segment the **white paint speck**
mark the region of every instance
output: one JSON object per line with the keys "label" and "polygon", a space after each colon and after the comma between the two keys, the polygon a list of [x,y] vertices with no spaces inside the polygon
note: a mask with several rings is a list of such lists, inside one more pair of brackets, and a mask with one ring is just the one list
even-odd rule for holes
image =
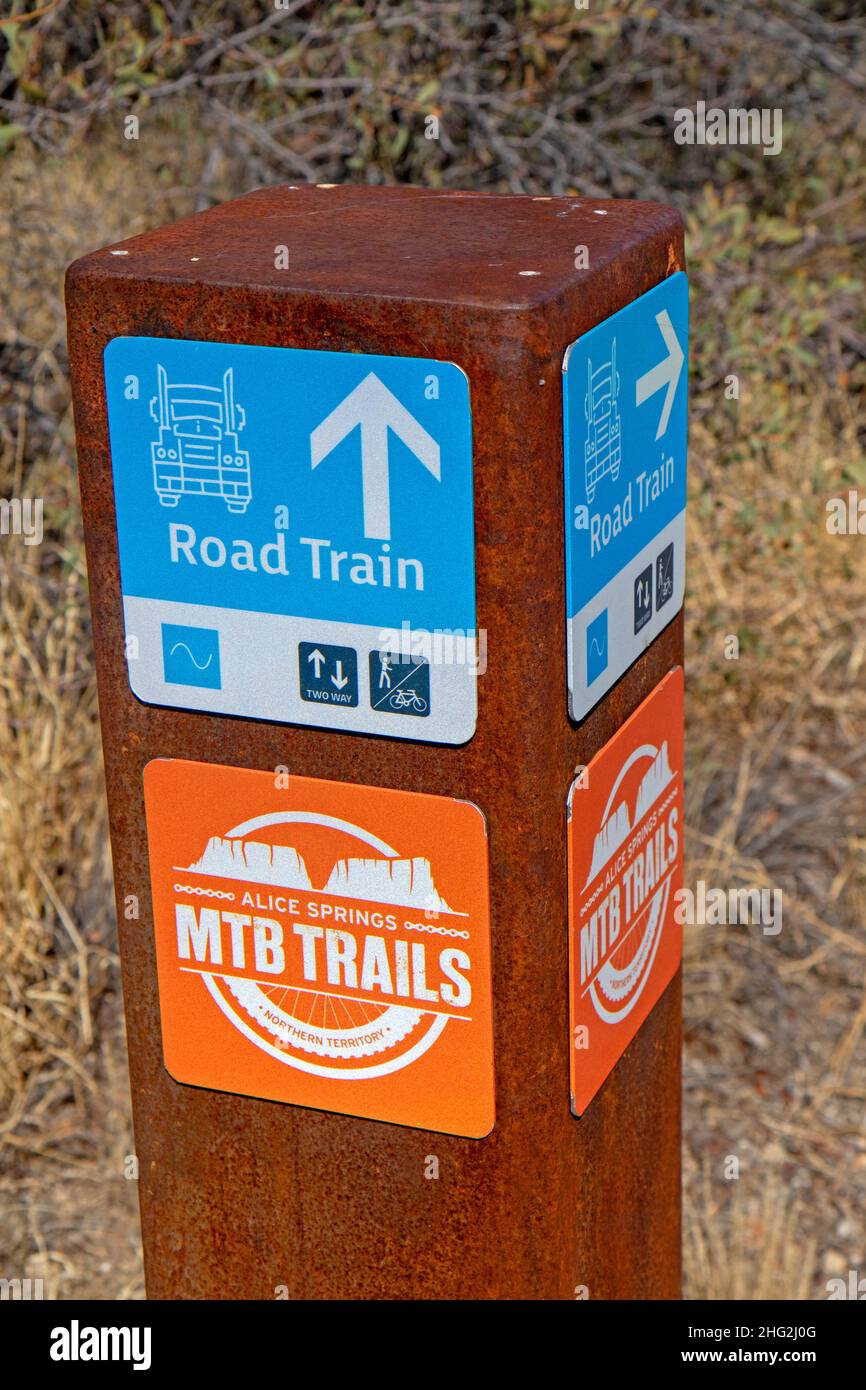
{"label": "white paint speck", "polygon": [[114,256],[126,256],[130,253],[126,250],[113,250],[109,253]]}
{"label": "white paint speck", "polygon": [[331,183],[326,184],[322,183],[315,186],[319,189],[332,189],[338,187],[338,185]]}
{"label": "white paint speck", "polygon": [[607,210],[597,209],[593,209],[595,215],[607,215]]}
{"label": "white paint speck", "polygon": [[198,262],[201,258],[198,256],[193,256],[189,258],[191,262]]}
{"label": "white paint speck", "polygon": [[541,272],[534,270],[523,270],[518,272],[520,276],[527,277],[532,277],[541,275]]}

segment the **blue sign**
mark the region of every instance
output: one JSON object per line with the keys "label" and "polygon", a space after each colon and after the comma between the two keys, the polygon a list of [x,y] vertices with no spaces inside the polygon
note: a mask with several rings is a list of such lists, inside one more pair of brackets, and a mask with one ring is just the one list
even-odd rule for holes
{"label": "blue sign", "polygon": [[566,521],[567,617],[569,707],[572,718],[582,719],[683,606],[684,588],[687,422],[688,285],[686,274],[678,272],[569,345],[563,364]]}
{"label": "blue sign", "polygon": [[[105,351],[105,374],[130,684],[138,697],[151,703],[449,743],[463,742],[475,732],[476,688],[472,449],[469,389],[465,374],[453,364],[434,360],[140,337],[112,339]],[[369,685],[372,653],[397,659],[407,653],[430,664],[429,716],[417,727],[402,708],[379,708]]]}

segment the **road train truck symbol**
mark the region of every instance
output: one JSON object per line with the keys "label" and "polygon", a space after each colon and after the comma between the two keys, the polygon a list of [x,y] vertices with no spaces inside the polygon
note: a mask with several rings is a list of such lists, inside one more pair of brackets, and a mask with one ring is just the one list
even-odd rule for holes
{"label": "road train truck symbol", "polygon": [[159,437],[151,443],[155,490],[162,506],[175,507],[182,495],[222,497],[231,513],[244,513],[251,499],[249,452],[238,447],[238,435],[246,425],[245,410],[234,401],[233,369],[225,370],[221,387],[186,383],[169,383],[165,368],[158,363],[158,395],[150,400],[150,414],[159,427]]}
{"label": "road train truck symbol", "polygon": [[617,400],[620,383],[616,368],[616,340],[614,339],[611,352],[611,359],[593,371],[592,361],[587,357],[587,394],[585,400],[585,413],[588,425],[585,447],[585,477],[587,500],[592,502],[597,484],[608,473],[615,482],[618,475],[621,461],[621,423]]}

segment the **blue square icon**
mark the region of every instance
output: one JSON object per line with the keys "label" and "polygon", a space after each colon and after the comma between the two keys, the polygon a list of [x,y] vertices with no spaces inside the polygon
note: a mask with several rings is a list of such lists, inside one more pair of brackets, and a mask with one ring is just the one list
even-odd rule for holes
{"label": "blue square icon", "polygon": [[219,634],[218,629],[162,623],[162,635],[164,675],[166,683],[199,687],[217,690],[221,689]]}
{"label": "blue square icon", "polygon": [[309,641],[299,643],[298,654],[301,699],[308,702],[339,704],[349,707],[357,707],[359,690],[357,653],[354,648]]}
{"label": "blue square icon", "polygon": [[430,665],[425,659],[398,655],[375,649],[369,655],[370,702],[373,709],[380,712],[425,717],[430,714]]}
{"label": "blue square icon", "polygon": [[608,666],[609,653],[608,648],[608,611],[605,607],[586,628],[586,652],[587,686],[591,685]]}

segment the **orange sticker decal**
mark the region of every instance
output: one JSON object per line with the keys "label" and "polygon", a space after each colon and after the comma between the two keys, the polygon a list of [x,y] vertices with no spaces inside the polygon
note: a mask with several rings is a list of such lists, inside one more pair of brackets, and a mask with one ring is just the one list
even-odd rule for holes
{"label": "orange sticker decal", "polygon": [[677,667],[663,680],[571,785],[568,807],[570,1028],[571,1109],[582,1114],[677,971],[682,953],[682,927],[675,919],[676,896],[683,882],[683,671]]}
{"label": "orange sticker decal", "polygon": [[475,805],[450,798],[160,758],[148,764],[144,776],[164,1057],[170,1075],[183,1083],[475,1138],[487,1135],[495,1123],[487,841],[484,817]]}

